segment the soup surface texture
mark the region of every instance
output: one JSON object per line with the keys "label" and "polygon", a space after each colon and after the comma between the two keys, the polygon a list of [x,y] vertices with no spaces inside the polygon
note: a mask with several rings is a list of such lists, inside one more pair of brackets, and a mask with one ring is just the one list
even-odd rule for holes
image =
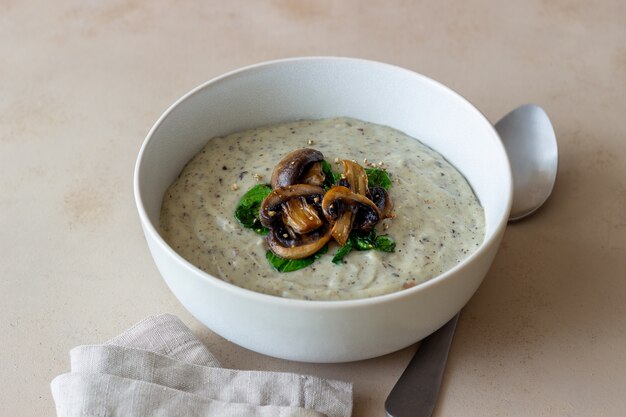
{"label": "soup surface texture", "polygon": [[[399,291],[430,279],[451,268],[472,253],[483,242],[485,226],[483,209],[464,177],[439,154],[413,138],[391,128],[347,118],[300,121],[262,127],[211,139],[207,144],[186,166],[164,195],[160,219],[161,232],[168,244],[190,263],[222,280],[253,291],[289,298],[327,300],[363,298]],[[384,220],[376,226],[377,233],[391,236],[396,242],[395,252],[353,251],[346,256],[342,265],[334,265],[331,260],[338,247],[334,241],[330,242],[328,252],[310,266],[297,271],[280,273],[273,269],[266,259],[267,246],[264,237],[240,225],[233,215],[236,205],[243,194],[254,185],[269,182],[273,168],[286,153],[305,146],[322,152],[335,171],[341,172],[341,165],[334,160],[352,159],[364,166],[364,160],[380,165],[390,173],[392,184],[389,193],[395,206],[396,218]]]}

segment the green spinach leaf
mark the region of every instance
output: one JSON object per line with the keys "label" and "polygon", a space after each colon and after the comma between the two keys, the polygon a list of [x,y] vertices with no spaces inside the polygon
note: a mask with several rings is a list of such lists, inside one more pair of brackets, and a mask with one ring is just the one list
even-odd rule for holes
{"label": "green spinach leaf", "polygon": [[344,263],[343,259],[352,249],[352,242],[349,238],[345,245],[340,247],[335,254],[332,259],[332,262],[335,264],[340,265]]}
{"label": "green spinach leaf", "polygon": [[384,252],[394,252],[396,244],[393,238],[386,235],[377,236],[375,229],[370,232],[352,231],[345,245],[340,247],[333,257],[332,262],[338,265],[343,264],[345,256],[349,254],[353,249],[359,251],[376,250]]}
{"label": "green spinach leaf", "polygon": [[373,229],[370,233],[365,233],[356,231],[352,231],[349,238],[353,245],[356,250],[360,251],[364,251],[374,249],[376,246],[376,233]]}
{"label": "green spinach leaf", "polygon": [[333,185],[337,183],[341,177],[341,174],[333,172],[331,164],[327,160],[322,160],[321,164],[323,173],[325,177],[323,187],[326,190],[330,189]]}
{"label": "green spinach leaf", "polygon": [[365,168],[366,173],[368,177],[368,187],[381,187],[388,191],[391,186],[391,179],[389,174],[387,171],[376,168]]}
{"label": "green spinach leaf", "polygon": [[384,252],[394,252],[395,250],[396,243],[394,239],[387,235],[376,236],[376,244],[375,249]]}
{"label": "green spinach leaf", "polygon": [[241,225],[247,228],[253,229],[257,233],[264,235],[268,234],[268,229],[261,225],[259,218],[259,210],[262,202],[270,193],[272,191],[270,186],[265,184],[257,184],[246,192],[241,198],[236,207],[234,215]]}
{"label": "green spinach leaf", "polygon": [[266,253],[266,257],[269,262],[271,266],[279,272],[290,272],[298,270],[306,267],[312,264],[324,254],[328,252],[328,247],[326,244],[324,247],[314,254],[306,258],[293,260],[282,258],[274,254],[270,249]]}

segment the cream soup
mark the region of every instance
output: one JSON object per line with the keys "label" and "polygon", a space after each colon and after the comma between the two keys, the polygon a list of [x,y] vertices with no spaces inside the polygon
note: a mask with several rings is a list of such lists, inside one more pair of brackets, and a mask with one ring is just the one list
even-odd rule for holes
{"label": "cream soup", "polygon": [[[160,223],[161,232],[168,244],[193,265],[227,282],[253,291],[289,298],[320,300],[332,300],[362,298],[398,291],[428,280],[453,267],[470,254],[482,243],[484,236],[484,211],[464,177],[439,154],[406,134],[388,127],[347,118],[329,119],[293,122],[257,128],[209,140],[207,144],[186,166],[165,194],[161,210]],[[309,267],[288,273],[280,273],[273,269],[266,259],[267,245],[263,236],[241,226],[233,216],[238,201],[249,188],[260,183],[269,183],[273,168],[284,155],[295,149],[305,147],[320,150],[336,171],[341,172],[341,165],[334,160],[348,159],[380,165],[389,172],[393,183],[389,191],[395,207],[395,217],[381,222],[376,227],[377,233],[391,236],[396,242],[395,253],[387,253],[376,251],[350,252],[341,266],[330,261],[338,248],[336,242],[330,242],[328,252]]]}

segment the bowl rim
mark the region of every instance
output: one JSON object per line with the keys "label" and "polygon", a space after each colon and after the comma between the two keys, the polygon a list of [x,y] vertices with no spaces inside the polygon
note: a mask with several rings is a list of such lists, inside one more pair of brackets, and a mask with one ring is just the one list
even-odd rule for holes
{"label": "bowl rim", "polygon": [[[507,224],[513,197],[513,181],[511,168],[505,148],[494,126],[480,110],[461,94],[442,83],[420,73],[395,65],[368,59],[337,56],[303,56],[269,60],[245,66],[229,71],[202,83],[179,98],[164,111],[150,129],[142,143],[135,163],[133,179],[133,188],[136,206],[145,233],[150,235],[153,240],[161,249],[191,273],[233,294],[255,302],[263,302],[280,306],[296,307],[301,309],[326,310],[340,310],[391,302],[409,297],[416,293],[441,284],[467,265],[479,258],[494,244],[499,244],[498,237]],[[365,298],[334,300],[312,300],[288,298],[257,292],[229,283],[202,270],[185,259],[167,244],[147,214],[143,201],[139,178],[144,155],[155,133],[173,111],[183,102],[210,86],[228,78],[247,72],[278,65],[309,61],[336,61],[353,62],[365,65],[371,65],[407,73],[434,85],[452,95],[470,110],[475,113],[486,122],[498,142],[493,144],[505,157],[505,173],[508,189],[504,214],[497,222],[490,236],[485,238],[478,248],[471,254],[453,267],[434,277],[410,288]]]}

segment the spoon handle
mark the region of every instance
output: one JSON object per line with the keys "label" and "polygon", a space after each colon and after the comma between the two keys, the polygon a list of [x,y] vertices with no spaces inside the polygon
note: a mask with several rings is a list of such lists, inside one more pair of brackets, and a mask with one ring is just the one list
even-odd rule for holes
{"label": "spoon handle", "polygon": [[385,404],[385,411],[389,417],[430,417],[433,412],[438,396],[449,351],[460,313],[459,311],[452,319],[439,329],[421,341],[417,351],[387,398]]}

